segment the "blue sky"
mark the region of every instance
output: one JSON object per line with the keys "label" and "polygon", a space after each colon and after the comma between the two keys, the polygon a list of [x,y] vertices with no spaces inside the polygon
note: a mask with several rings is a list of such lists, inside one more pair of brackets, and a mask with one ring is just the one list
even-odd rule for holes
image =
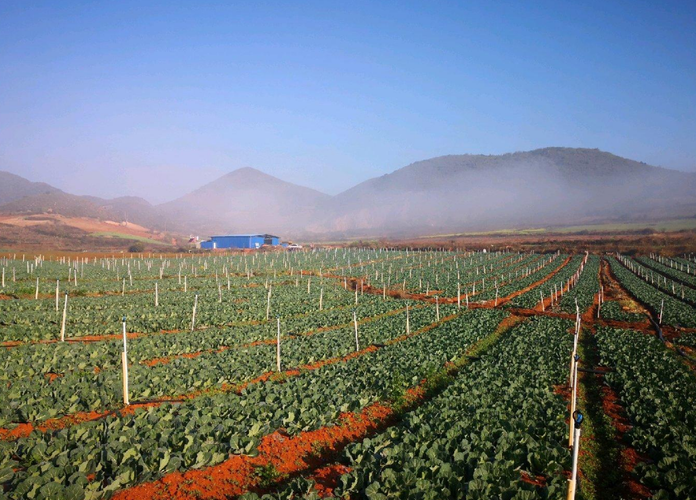
{"label": "blue sky", "polygon": [[552,146],[590,147],[669,168],[696,171],[696,2],[230,2],[3,2],[0,6],[0,168],[80,194],[107,196],[134,194],[159,202],[171,199],[238,167],[249,166],[333,194],[421,159],[447,154],[477,153],[494,154]]}

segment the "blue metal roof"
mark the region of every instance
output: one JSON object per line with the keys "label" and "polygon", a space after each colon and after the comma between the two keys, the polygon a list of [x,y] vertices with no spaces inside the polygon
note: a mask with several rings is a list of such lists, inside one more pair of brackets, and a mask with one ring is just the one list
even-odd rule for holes
{"label": "blue metal roof", "polygon": [[264,237],[266,236],[276,238],[280,238],[277,236],[265,233],[251,233],[249,234],[237,234],[219,235],[211,236],[211,238],[235,237],[250,237],[259,236]]}

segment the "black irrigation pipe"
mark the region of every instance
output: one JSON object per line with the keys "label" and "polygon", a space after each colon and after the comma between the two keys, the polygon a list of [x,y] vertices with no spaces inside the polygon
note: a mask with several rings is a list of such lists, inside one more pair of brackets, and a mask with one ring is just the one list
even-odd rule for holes
{"label": "black irrigation pipe", "polygon": [[613,371],[613,369],[609,368],[605,370],[600,370],[585,368],[578,367],[579,372],[596,374],[603,375],[609,372]]}

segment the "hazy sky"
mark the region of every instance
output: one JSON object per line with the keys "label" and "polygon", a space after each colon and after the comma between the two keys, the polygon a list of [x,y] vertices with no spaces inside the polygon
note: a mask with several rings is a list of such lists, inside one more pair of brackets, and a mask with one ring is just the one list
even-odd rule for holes
{"label": "hazy sky", "polygon": [[96,2],[63,0],[54,2],[0,2],[0,168],[77,193],[110,197],[132,193],[156,202],[169,200],[238,167],[248,166],[333,194],[370,177],[390,172],[414,161],[445,154],[478,153],[493,154],[551,146],[594,147],[648,163],[685,170],[696,170],[696,2],[561,2],[339,2],[201,2]]}

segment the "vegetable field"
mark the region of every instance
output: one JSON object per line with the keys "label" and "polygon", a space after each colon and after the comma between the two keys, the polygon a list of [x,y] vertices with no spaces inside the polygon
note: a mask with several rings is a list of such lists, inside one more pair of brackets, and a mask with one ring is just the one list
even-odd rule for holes
{"label": "vegetable field", "polygon": [[158,256],[59,257],[13,254],[0,256],[0,499],[199,499],[252,498],[435,499],[696,498],[696,277],[692,255],[669,259],[656,254],[637,257],[496,252],[462,252],[331,248],[299,251]]}

